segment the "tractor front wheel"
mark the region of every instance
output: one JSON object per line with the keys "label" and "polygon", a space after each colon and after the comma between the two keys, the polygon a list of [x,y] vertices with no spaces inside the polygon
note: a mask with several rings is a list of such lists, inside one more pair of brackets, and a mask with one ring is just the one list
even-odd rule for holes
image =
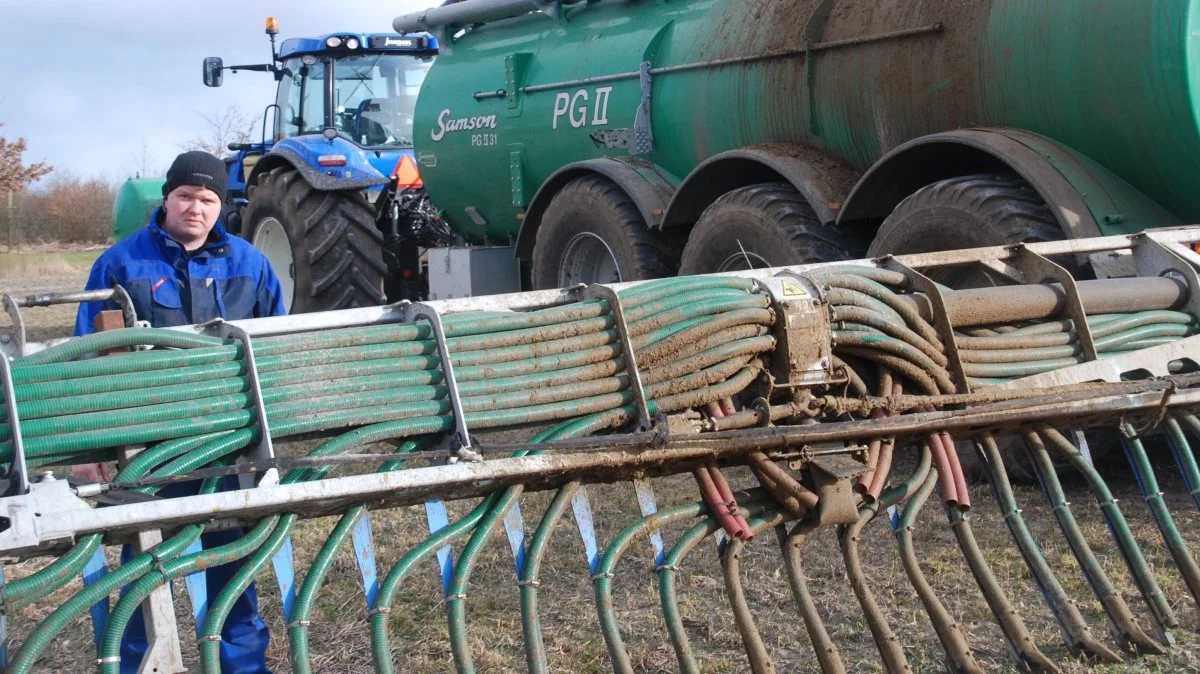
{"label": "tractor front wheel", "polygon": [[291,314],[378,305],[385,302],[382,283],[386,269],[381,254],[382,236],[374,224],[374,211],[359,190],[320,191],[314,188],[292,167],[276,167],[265,174],[248,190],[249,202],[243,215],[244,237],[268,258],[283,287],[284,300]]}

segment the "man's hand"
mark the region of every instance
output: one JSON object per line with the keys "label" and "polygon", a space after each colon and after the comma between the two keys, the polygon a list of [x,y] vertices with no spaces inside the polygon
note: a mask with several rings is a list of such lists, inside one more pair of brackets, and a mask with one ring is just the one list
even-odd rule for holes
{"label": "man's hand", "polygon": [[81,464],[73,465],[71,469],[71,475],[87,481],[99,483],[111,481],[109,466],[105,463],[94,463],[90,464]]}

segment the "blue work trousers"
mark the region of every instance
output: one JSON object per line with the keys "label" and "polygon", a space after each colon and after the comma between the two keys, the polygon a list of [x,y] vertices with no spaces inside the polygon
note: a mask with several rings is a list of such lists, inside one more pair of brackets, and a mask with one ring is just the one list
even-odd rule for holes
{"label": "blue work trousers", "polygon": [[[272,674],[266,665],[266,653],[270,640],[269,629],[259,614],[256,589],[253,582],[236,601],[223,627],[220,648],[221,670],[223,674]],[[121,659],[120,668],[121,674],[135,674],[148,647],[143,616],[140,609],[135,612],[124,633],[120,651]],[[205,573],[207,590],[207,605],[211,607],[234,574],[243,566],[243,560],[237,560],[228,564],[208,569]],[[201,535],[203,549],[212,549],[232,542],[245,535],[242,529],[230,529]],[[159,494],[165,497],[196,493],[197,485],[184,483],[163,489]],[[122,564],[134,556],[130,546],[124,546],[121,554]]]}

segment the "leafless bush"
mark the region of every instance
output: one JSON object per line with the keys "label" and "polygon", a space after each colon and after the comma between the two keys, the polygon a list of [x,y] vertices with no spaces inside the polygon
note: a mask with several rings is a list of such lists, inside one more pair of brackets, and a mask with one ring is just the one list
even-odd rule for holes
{"label": "leafless bush", "polygon": [[65,243],[97,243],[106,241],[111,237],[113,205],[117,189],[114,185],[100,178],[83,178],[66,173],[57,173],[43,185],[18,195],[14,216],[17,245],[44,241],[55,241]]}

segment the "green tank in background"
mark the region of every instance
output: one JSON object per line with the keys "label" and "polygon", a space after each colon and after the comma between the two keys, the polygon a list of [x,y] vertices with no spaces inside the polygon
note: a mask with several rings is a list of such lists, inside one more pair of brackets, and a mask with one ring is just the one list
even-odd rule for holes
{"label": "green tank in background", "polygon": [[425,187],[454,229],[474,244],[510,244],[531,267],[533,286],[544,287],[828,260],[864,254],[915,252],[1118,233],[1200,220],[1200,0],[980,0],[974,3],[927,0],[463,0],[395,19],[397,31],[429,30],[445,39],[417,102],[414,143]]}
{"label": "green tank in background", "polygon": [[163,201],[162,189],[165,179],[132,177],[126,180],[117,193],[113,207],[113,241],[120,241],[147,224],[152,213]]}

